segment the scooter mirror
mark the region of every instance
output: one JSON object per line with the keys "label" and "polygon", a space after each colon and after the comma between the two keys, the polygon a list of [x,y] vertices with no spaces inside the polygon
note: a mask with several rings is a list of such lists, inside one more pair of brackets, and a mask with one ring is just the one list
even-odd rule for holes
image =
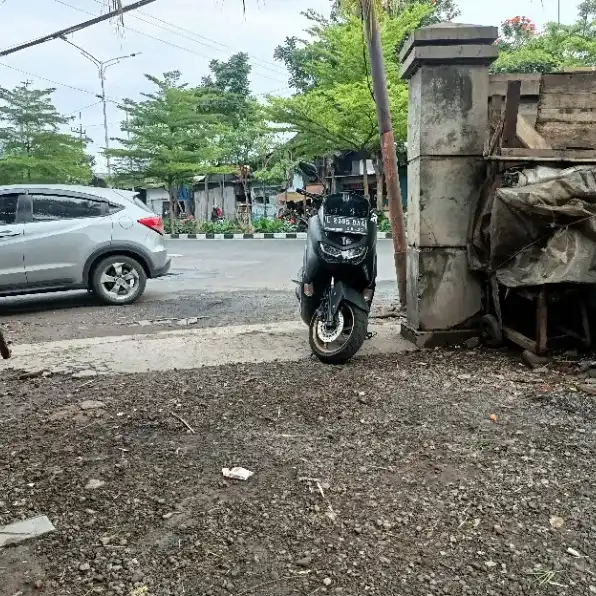
{"label": "scooter mirror", "polygon": [[317,167],[314,164],[306,162],[299,162],[298,167],[301,172],[306,176],[310,178],[315,178],[318,180],[320,180]]}

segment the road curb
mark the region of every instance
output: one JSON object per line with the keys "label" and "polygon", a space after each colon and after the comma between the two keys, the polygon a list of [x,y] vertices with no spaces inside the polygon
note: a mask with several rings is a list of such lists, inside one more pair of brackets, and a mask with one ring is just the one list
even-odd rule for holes
{"label": "road curb", "polygon": [[[247,234],[237,233],[215,234],[169,234],[165,236],[170,239],[207,240],[240,240],[263,239],[306,239],[307,234],[303,231],[298,233],[261,233]],[[377,233],[377,239],[391,239],[393,234],[389,233]]]}

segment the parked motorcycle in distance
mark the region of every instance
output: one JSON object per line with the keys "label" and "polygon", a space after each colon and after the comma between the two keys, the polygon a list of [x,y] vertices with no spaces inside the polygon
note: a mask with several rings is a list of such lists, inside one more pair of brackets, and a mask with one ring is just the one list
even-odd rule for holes
{"label": "parked motorcycle in distance", "polygon": [[211,215],[211,222],[215,223],[219,223],[223,222],[225,218],[224,217],[222,209],[217,205],[214,205]]}
{"label": "parked motorcycle in distance", "polygon": [[309,343],[314,354],[323,362],[331,364],[341,364],[347,362],[357,353],[367,336],[370,306],[374,295],[377,267],[376,245],[377,235],[377,216],[364,197],[353,192],[319,195],[299,189],[298,193],[322,202],[317,213],[309,219],[303,265],[296,279],[301,318],[309,327]]}

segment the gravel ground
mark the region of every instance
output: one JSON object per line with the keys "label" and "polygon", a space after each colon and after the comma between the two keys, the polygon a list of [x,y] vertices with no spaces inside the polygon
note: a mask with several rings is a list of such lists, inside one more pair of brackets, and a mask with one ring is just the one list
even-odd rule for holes
{"label": "gravel ground", "polygon": [[[38,514],[48,514],[58,531],[29,543],[0,550],[0,594],[94,595],[311,595],[386,596],[596,594],[594,474],[596,398],[582,391],[583,382],[566,370],[530,372],[508,355],[477,351],[426,352],[355,361],[346,367],[326,367],[314,362],[223,367],[192,372],[83,379],[57,377],[19,380],[5,373],[0,382],[0,525]],[[220,468],[239,465],[256,472],[247,482],[224,480]]]}

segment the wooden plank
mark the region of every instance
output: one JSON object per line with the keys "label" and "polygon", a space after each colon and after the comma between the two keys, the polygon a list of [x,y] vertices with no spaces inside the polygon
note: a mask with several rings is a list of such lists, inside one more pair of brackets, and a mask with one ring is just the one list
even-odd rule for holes
{"label": "wooden plank", "polygon": [[541,80],[536,127],[537,132],[550,142],[552,147],[558,149],[596,149],[596,100],[596,76],[596,72],[575,72],[544,75]]}
{"label": "wooden plank", "polygon": [[[488,161],[502,162],[515,165],[522,165],[526,163],[536,163],[541,164],[545,163],[562,164],[577,164],[596,165],[596,160],[594,159],[571,158],[555,157],[514,157],[495,154],[484,156],[484,159]],[[512,167],[510,164],[508,167],[502,166],[506,169]]]}
{"label": "wooden plank", "polygon": [[582,323],[582,329],[584,333],[583,341],[585,348],[590,348],[592,344],[591,331],[590,318],[588,312],[586,301],[586,299],[583,295],[580,300],[580,308]]}
{"label": "wooden plank", "polygon": [[596,91],[584,91],[578,92],[547,93],[540,98],[540,110],[559,109],[576,109],[580,110],[587,109],[596,109]]}
{"label": "wooden plank", "polygon": [[593,67],[584,66],[580,66],[578,67],[566,67],[562,69],[561,68],[561,72],[568,73],[587,72],[591,72],[596,71],[596,67],[592,66]]}
{"label": "wooden plank", "polygon": [[489,124],[485,143],[483,153],[484,156],[494,153],[496,148],[498,145],[502,133],[503,119],[502,115],[503,105],[503,97],[499,95],[494,95],[489,98]]}
{"label": "wooden plank", "polygon": [[525,147],[532,149],[549,149],[551,148],[549,144],[527,121],[522,115],[518,113],[517,122],[516,135]]}
{"label": "wooden plank", "polygon": [[508,83],[512,80],[521,80],[521,96],[537,97],[539,93],[541,78],[541,74],[526,74],[516,73],[518,74],[502,75],[489,75],[489,95],[500,95],[504,97],[506,96]]}
{"label": "wooden plank", "polygon": [[542,286],[538,295],[536,303],[536,340],[537,354],[544,354],[547,350],[548,339],[547,334],[548,309],[546,301],[546,290],[545,286]]}
{"label": "wooden plank", "polygon": [[540,115],[541,121],[544,123],[564,123],[579,124],[587,126],[592,126],[596,125],[596,96],[595,98],[595,102],[591,108],[583,108],[579,109],[573,108],[542,108]]}
{"label": "wooden plank", "polygon": [[485,157],[486,156],[494,154],[497,149],[499,145],[499,141],[502,135],[503,127],[503,118],[501,118],[491,136],[487,141],[484,153]]}
{"label": "wooden plank", "polygon": [[489,121],[492,127],[496,128],[501,118],[503,110],[504,101],[502,95],[494,95],[489,98]]}
{"label": "wooden plank", "polygon": [[512,147],[516,140],[517,118],[519,109],[521,93],[521,81],[517,80],[508,82],[506,98],[502,142],[502,147]]}
{"label": "wooden plank", "polygon": [[543,137],[548,139],[553,149],[564,150],[591,150],[596,149],[596,124],[555,122],[541,122],[539,119],[536,124],[536,129]]}
{"label": "wooden plank", "polygon": [[563,161],[573,159],[593,160],[596,164],[596,150],[567,150],[516,148],[501,148],[501,155],[505,157],[519,158],[546,159],[559,159]]}
{"label": "wooden plank", "polygon": [[509,340],[521,347],[528,350],[533,353],[536,353],[537,343],[521,333],[511,328],[507,327],[503,327],[503,335]]}
{"label": "wooden plank", "polygon": [[540,88],[540,95],[547,93],[579,93],[591,90],[596,90],[596,71],[591,72],[584,72],[562,73],[546,74],[542,76]]}

